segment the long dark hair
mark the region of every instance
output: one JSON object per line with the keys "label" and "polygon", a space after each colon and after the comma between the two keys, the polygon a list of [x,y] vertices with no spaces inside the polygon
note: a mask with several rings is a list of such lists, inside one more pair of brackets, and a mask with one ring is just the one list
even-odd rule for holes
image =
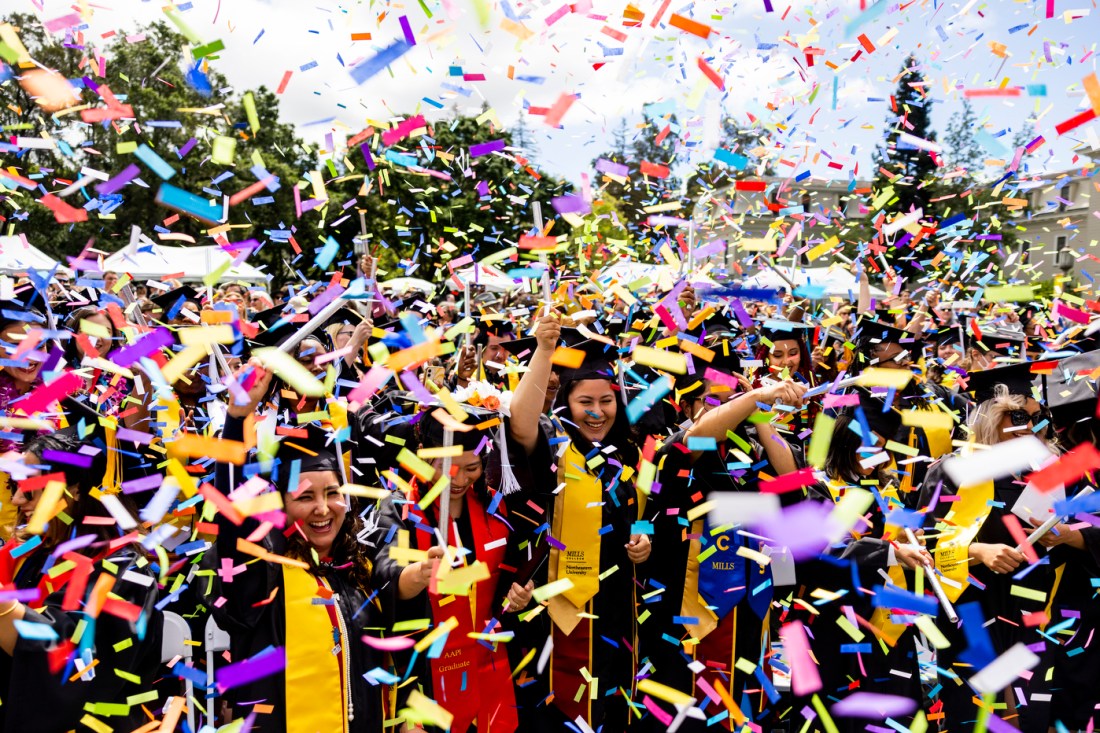
{"label": "long dark hair", "polygon": [[825,472],[830,478],[856,485],[862,480],[877,479],[882,487],[894,476],[883,464],[875,465],[875,472],[869,476],[865,476],[860,473],[860,458],[859,451],[863,444],[861,435],[849,427],[855,418],[852,413],[844,411],[836,420],[824,467]]}
{"label": "long dark hair", "polygon": [[[69,525],[54,517],[48,524],[42,538],[43,548],[51,550],[66,540],[74,532],[95,534],[99,544],[119,538],[119,531],[116,525],[83,524],[84,517],[112,517],[99,499],[92,496],[92,491],[102,485],[107,469],[107,448],[65,433],[54,433],[37,436],[27,445],[24,459],[27,465],[39,468],[43,474],[62,473],[69,493],[69,503],[66,512],[72,521]],[[100,450],[92,456],[91,467],[79,467],[72,464],[45,458],[47,451],[76,455],[85,447],[90,445]],[[129,496],[119,492],[117,497],[124,509],[134,517],[138,516],[137,507]],[[75,502],[71,495],[75,488],[76,492]]]}

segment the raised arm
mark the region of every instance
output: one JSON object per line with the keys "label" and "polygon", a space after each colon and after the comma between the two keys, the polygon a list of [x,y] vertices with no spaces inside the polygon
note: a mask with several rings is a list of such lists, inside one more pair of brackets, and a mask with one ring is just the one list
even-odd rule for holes
{"label": "raised arm", "polygon": [[522,377],[515,391],[510,406],[511,418],[508,423],[510,436],[529,454],[535,450],[539,434],[539,420],[543,407],[552,368],[551,359],[561,334],[561,319],[559,314],[552,313],[541,318],[536,328],[537,347],[530,361],[528,370]]}
{"label": "raised arm", "polygon": [[714,438],[717,442],[725,441],[727,433],[742,423],[758,409],[758,403],[771,405],[782,404],[797,408],[802,406],[802,396],[807,390],[807,386],[791,381],[783,381],[749,391],[704,414],[686,433],[686,438]]}

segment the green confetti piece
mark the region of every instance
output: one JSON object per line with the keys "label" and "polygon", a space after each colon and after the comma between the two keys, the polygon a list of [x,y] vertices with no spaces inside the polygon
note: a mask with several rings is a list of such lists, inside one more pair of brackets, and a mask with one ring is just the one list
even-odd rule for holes
{"label": "green confetti piece", "polygon": [[244,96],[242,100],[246,115],[248,121],[252,132],[255,135],[261,128],[253,94],[250,90]]}
{"label": "green confetti piece", "polygon": [[224,44],[221,40],[216,40],[206,44],[192,48],[192,56],[196,61],[225,49]]}

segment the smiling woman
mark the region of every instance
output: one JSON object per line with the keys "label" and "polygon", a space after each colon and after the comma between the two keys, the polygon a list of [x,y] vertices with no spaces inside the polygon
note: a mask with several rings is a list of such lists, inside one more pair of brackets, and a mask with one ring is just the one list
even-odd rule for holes
{"label": "smiling woman", "polygon": [[[386,664],[375,649],[356,641],[370,628],[385,627],[393,604],[389,589],[375,587],[372,565],[358,536],[366,530],[353,498],[340,492],[339,458],[322,445],[296,440],[285,440],[279,449],[277,467],[270,477],[280,495],[284,512],[268,512],[235,523],[219,513],[216,544],[203,560],[215,569],[226,563],[237,569],[231,574],[216,573],[208,595],[216,622],[230,634],[233,660],[245,660],[278,647],[285,656],[285,670],[226,691],[235,718],[249,714],[258,699],[273,707],[270,715],[260,716],[252,730],[274,731],[329,730],[368,733],[382,730],[384,701],[391,691],[368,680],[368,672]],[[251,384],[248,404],[229,406],[223,436],[226,440],[244,440],[246,421],[269,391],[273,377],[255,359],[237,373],[237,380]],[[255,562],[255,556],[242,551],[261,525],[258,518],[285,526],[284,530],[267,533],[259,543],[265,552],[284,558],[281,563]],[[243,480],[235,465],[218,464],[216,487],[232,500],[245,498]],[[316,695],[318,690],[340,690],[340,694]]]}
{"label": "smiling woman", "polygon": [[[517,692],[523,730],[562,730],[565,722],[580,719],[593,729],[622,730],[628,725],[628,705],[621,691],[630,689],[635,670],[634,643],[612,644],[606,641],[634,639],[634,564],[646,562],[651,549],[648,535],[635,533],[633,525],[640,519],[641,500],[631,478],[638,461],[638,449],[620,397],[615,388],[615,346],[594,339],[574,346],[584,359],[563,369],[554,408],[559,423],[554,437],[548,437],[538,426],[562,329],[557,315],[545,316],[536,327],[537,348],[511,402],[510,436],[530,461],[534,484],[507,498],[511,510],[520,515],[539,514],[534,534],[516,537],[529,548],[547,545],[543,529],[549,525],[553,539],[547,563],[540,565],[535,576],[536,587],[566,579],[573,587],[548,599],[548,612],[521,626],[511,650],[518,655],[536,653],[552,634],[552,650],[546,672]],[[555,695],[550,706],[542,704],[551,690],[576,690],[587,684],[586,675],[599,681],[591,696]]]}

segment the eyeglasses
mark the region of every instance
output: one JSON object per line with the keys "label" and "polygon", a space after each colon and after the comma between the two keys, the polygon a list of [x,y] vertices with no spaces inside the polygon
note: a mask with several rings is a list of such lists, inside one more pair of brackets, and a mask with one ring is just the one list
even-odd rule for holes
{"label": "eyeglasses", "polygon": [[1015,409],[1008,412],[1007,414],[1011,421],[1013,426],[1019,427],[1024,426],[1030,423],[1035,423],[1039,422],[1043,412],[1042,410],[1032,413],[1024,409]]}

